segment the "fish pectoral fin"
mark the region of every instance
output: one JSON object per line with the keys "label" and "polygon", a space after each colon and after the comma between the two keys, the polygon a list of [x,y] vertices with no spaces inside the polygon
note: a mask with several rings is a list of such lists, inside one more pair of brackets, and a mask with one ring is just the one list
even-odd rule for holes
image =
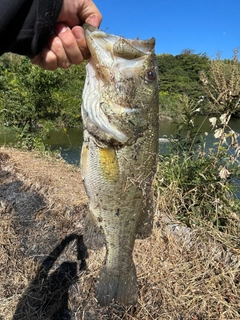
{"label": "fish pectoral fin", "polygon": [[118,161],[115,149],[113,148],[99,148],[99,162],[100,172],[104,179],[108,181],[109,182],[115,182],[118,180],[119,176],[119,168]]}
{"label": "fish pectoral fin", "polygon": [[82,149],[81,152],[81,165],[80,163],[81,171],[82,179],[84,180],[85,177],[87,173],[88,165],[88,148],[86,144],[87,143],[83,143]]}

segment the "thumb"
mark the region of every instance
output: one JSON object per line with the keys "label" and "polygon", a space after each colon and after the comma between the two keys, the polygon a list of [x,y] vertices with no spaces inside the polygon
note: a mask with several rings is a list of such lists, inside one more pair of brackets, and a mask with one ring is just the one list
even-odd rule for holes
{"label": "thumb", "polygon": [[98,18],[100,17],[94,14],[90,15],[85,21],[87,23],[91,25],[96,28],[98,28],[99,27],[102,20],[102,18],[100,19]]}
{"label": "thumb", "polygon": [[83,6],[79,9],[78,16],[80,20],[80,21],[85,22],[97,28],[99,27],[102,20],[102,16],[100,12],[96,6],[92,1],[85,1]]}

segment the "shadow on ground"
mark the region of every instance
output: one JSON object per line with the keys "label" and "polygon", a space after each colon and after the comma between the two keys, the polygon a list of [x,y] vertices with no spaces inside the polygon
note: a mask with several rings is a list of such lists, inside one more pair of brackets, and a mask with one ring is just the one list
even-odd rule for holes
{"label": "shadow on ground", "polygon": [[[72,319],[68,304],[69,297],[68,296],[70,286],[77,282],[79,274],[79,271],[86,269],[86,265],[87,249],[83,241],[83,236],[81,235],[71,234],[61,241],[61,242],[49,255],[42,263],[36,276],[24,293],[18,304],[12,320],[42,320],[40,319],[49,320],[68,320]],[[76,241],[77,251],[77,262],[69,262],[65,261],[54,271],[50,273],[50,269],[54,269],[54,265],[56,261],[62,253],[65,248],[74,240]]]}

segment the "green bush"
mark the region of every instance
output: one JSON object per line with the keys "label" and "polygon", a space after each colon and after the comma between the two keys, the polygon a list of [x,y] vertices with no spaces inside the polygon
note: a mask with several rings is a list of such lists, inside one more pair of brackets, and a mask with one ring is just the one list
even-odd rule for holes
{"label": "green bush", "polygon": [[43,142],[51,129],[59,127],[63,128],[76,127],[81,126],[80,110],[82,91],[85,78],[85,64],[73,67],[67,70],[46,71],[30,63],[29,59],[25,58],[12,59],[13,55],[5,55],[0,62],[0,69],[1,73],[0,80],[0,120],[3,125],[13,128],[17,135],[20,146],[26,146],[29,150],[36,147],[44,148]]}

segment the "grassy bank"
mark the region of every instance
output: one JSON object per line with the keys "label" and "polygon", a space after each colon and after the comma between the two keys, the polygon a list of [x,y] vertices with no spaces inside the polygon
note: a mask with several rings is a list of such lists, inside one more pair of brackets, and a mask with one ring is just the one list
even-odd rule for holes
{"label": "grassy bank", "polygon": [[84,220],[87,210],[87,200],[81,180],[79,169],[68,165],[60,159],[38,153],[4,148],[0,148],[0,254],[2,258],[0,265],[0,320],[14,320],[97,319],[186,320],[201,320],[214,319],[227,320],[240,318],[240,229],[239,200],[236,196],[233,181],[239,180],[239,156],[240,150],[239,135],[230,128],[231,110],[209,119],[216,139],[214,150],[206,150],[204,139],[194,121],[197,114],[196,106],[186,98],[181,104],[183,108],[179,111],[180,119],[176,126],[176,135],[170,142],[170,152],[160,155],[157,177],[155,185],[156,208],[154,214],[154,226],[152,234],[148,239],[135,241],[134,256],[138,278],[139,299],[136,307],[127,307],[114,302],[108,308],[100,308],[95,299],[95,291],[98,274],[104,258],[104,248],[93,250],[88,249],[88,258],[86,259],[86,248],[82,241]]}
{"label": "grassy bank", "polygon": [[[70,320],[70,312],[73,319],[139,319],[143,320],[156,319],[163,320],[172,319],[176,320],[181,319],[197,320],[204,319],[238,319],[240,315],[240,289],[239,284],[240,250],[230,235],[210,224],[207,229],[201,224],[188,227],[177,219],[175,210],[169,211],[169,204],[178,212],[181,207],[177,202],[180,198],[179,189],[171,189],[171,198],[168,188],[159,188],[156,194],[155,224],[151,238],[136,241],[134,256],[138,277],[139,300],[136,306],[132,309],[114,302],[109,308],[100,308],[97,304],[94,295],[97,276],[104,257],[104,249],[88,250],[87,270],[81,271],[81,242],[79,236],[82,232],[87,203],[87,199],[84,192],[79,171],[59,160],[41,156],[37,153],[1,148],[0,153],[1,175],[0,192],[1,197],[0,250],[1,258],[0,267],[0,318],[6,320],[15,319],[60,319],[60,313],[65,312],[65,318]],[[58,309],[62,305],[65,311]]]}

